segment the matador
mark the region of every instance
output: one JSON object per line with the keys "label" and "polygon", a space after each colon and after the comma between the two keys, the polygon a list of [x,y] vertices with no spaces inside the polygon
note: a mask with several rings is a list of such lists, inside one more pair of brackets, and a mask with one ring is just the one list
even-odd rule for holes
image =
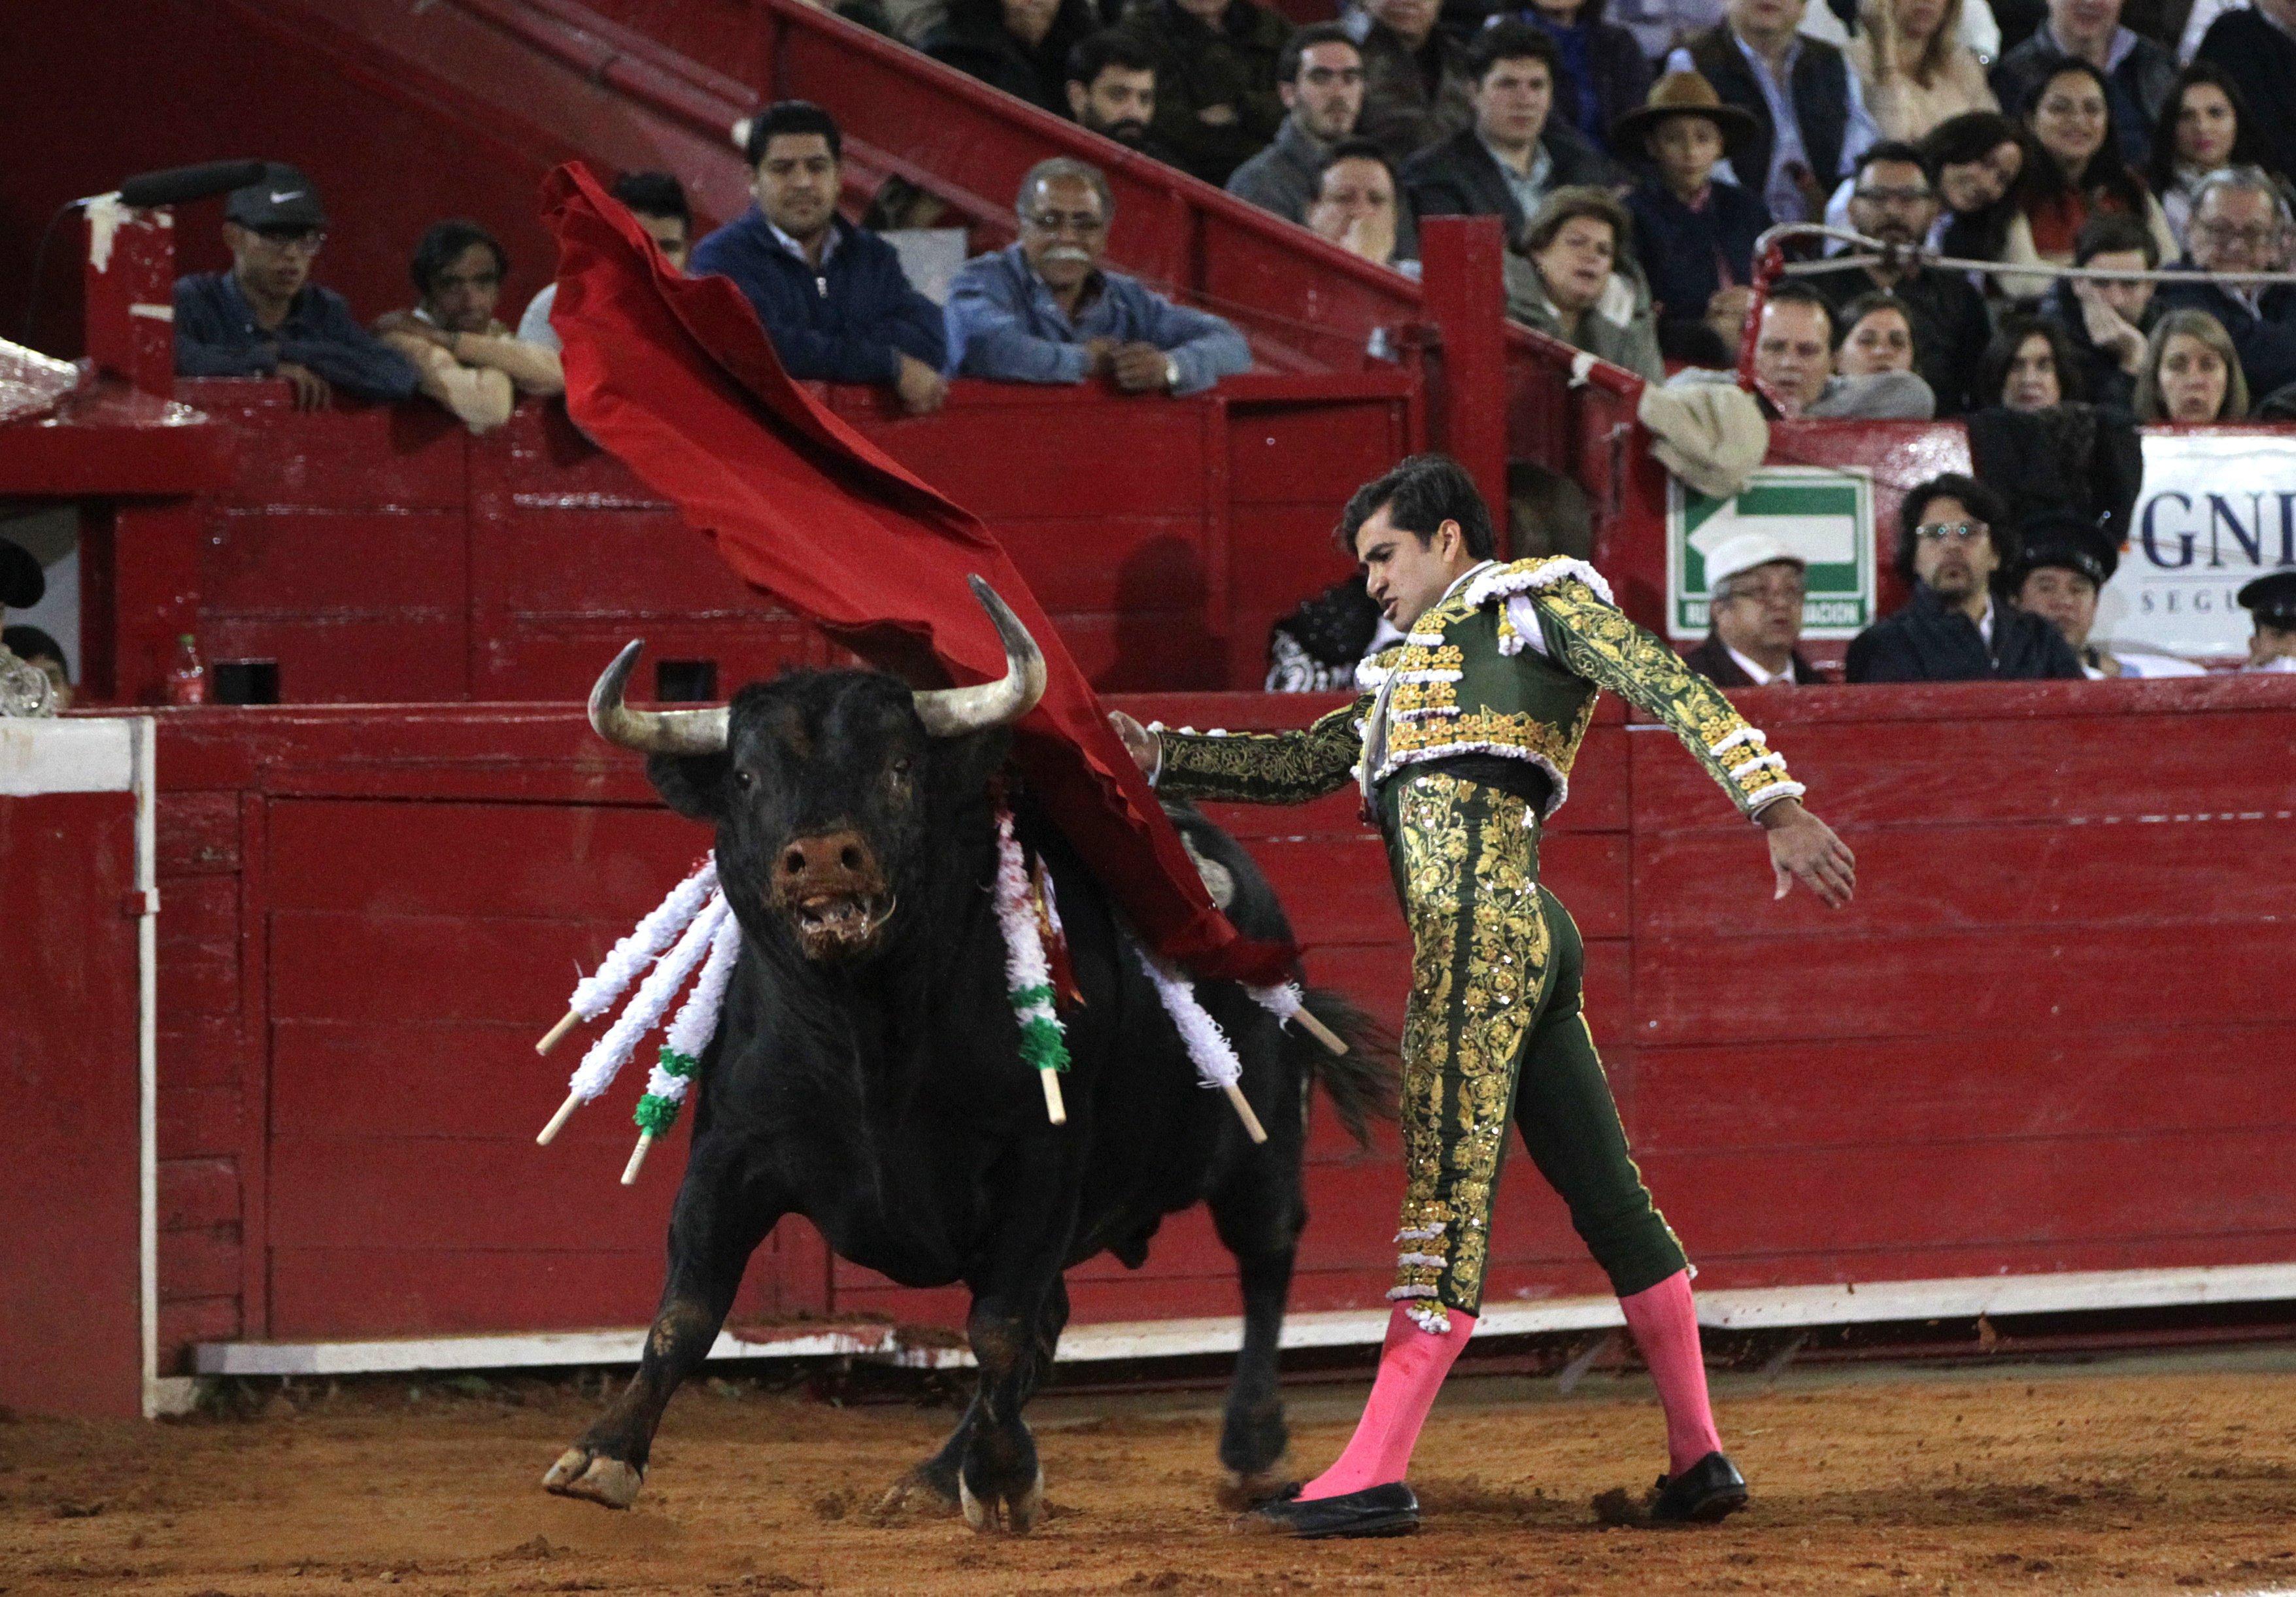
{"label": "matador", "polygon": [[1489,512],[1467,472],[1448,457],[1423,454],[1357,492],[1337,533],[1365,569],[1367,591],[1406,638],[1363,665],[1357,700],[1298,732],[1194,734],[1111,718],[1162,792],[1225,801],[1296,805],[1357,782],[1382,832],[1414,946],[1400,1109],[1406,1177],[1390,1322],[1372,1396],[1346,1451],[1316,1478],[1247,1517],[1245,1527],[1312,1537],[1395,1535],[1416,1527],[1419,1507],[1404,1478],[1420,1428],[1479,1314],[1505,1134],[1511,1121],[1614,1289],[1664,1406],[1670,1460],[1647,1504],[1655,1520],[1713,1521],[1744,1505],[1748,1486],[1721,1447],[1710,1405],[1685,1254],[1641,1181],[1581,1007],[1583,943],[1567,911],[1538,879],[1538,834],[1561,804],[1599,691],[1607,688],[1663,720],[1767,838],[1780,897],[1797,878],[1834,906],[1854,891],[1854,858],[1828,827],[1803,807],[1782,756],[1671,649],[1622,615],[1594,568],[1567,557],[1495,562]]}

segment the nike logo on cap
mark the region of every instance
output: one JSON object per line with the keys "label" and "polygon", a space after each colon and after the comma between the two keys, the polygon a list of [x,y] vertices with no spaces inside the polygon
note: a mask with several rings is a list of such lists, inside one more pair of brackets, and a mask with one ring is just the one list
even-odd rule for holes
{"label": "nike logo on cap", "polygon": [[274,204],[282,204],[303,197],[304,191],[291,191],[283,192],[274,191],[269,195],[270,202]]}

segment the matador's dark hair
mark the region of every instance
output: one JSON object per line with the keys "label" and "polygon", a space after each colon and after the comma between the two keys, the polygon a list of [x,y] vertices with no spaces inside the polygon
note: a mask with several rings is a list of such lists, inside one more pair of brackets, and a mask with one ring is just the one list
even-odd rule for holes
{"label": "matador's dark hair", "polygon": [[1492,558],[1495,545],[1491,514],[1472,475],[1453,457],[1432,452],[1408,456],[1387,473],[1360,487],[1348,502],[1335,531],[1335,543],[1353,559],[1356,539],[1363,523],[1384,507],[1395,527],[1413,533],[1425,545],[1446,520],[1458,522],[1467,553],[1478,560]]}

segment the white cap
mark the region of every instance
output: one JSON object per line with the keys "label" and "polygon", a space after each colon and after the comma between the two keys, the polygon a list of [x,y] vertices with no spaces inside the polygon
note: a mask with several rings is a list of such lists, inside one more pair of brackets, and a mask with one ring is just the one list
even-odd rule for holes
{"label": "white cap", "polygon": [[1704,564],[1708,593],[1717,593],[1729,578],[1759,566],[1785,561],[1806,569],[1807,561],[1774,535],[1750,530],[1727,538],[1706,554]]}

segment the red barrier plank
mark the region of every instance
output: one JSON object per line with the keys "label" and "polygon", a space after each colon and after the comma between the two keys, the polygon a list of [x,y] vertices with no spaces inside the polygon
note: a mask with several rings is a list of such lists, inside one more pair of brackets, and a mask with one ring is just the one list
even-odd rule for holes
{"label": "red barrier plank", "polygon": [[2286,913],[2285,882],[2296,878],[2296,820],[2267,813],[2188,812],[2114,825],[1933,825],[1854,830],[1859,891],[1845,911],[1830,912],[1798,889],[1786,905],[1770,906],[1772,876],[1760,834],[1657,833],[1640,842],[1635,881],[1638,926],[1647,935],[1691,936],[1720,926],[1736,936],[1841,939],[2004,927],[2082,928],[2104,935],[2128,935],[2157,923],[2162,905],[2199,906],[2218,925],[2273,921]]}
{"label": "red barrier plank", "polygon": [[[2115,940],[2050,930],[1979,930],[1887,939],[1847,939],[1802,960],[1786,956],[1775,938],[1639,939],[1633,945],[1637,1038],[1645,1044],[1724,1043],[1792,1037],[1980,1036],[2026,1029],[2047,1036],[2103,1027],[2172,1026],[2194,1016],[2194,997],[2177,982],[2134,977],[2129,949]],[[2221,937],[2207,921],[2163,918],[2150,928],[2158,946],[2207,946],[2211,990],[2230,996],[2241,1018],[2281,1023],[2296,1017],[2296,990],[2284,978],[2296,954],[2296,926],[2284,921]]]}
{"label": "red barrier plank", "polygon": [[2284,1034],[2268,1027],[2196,1023],[2190,1019],[2169,1028],[2006,1032],[1983,1039],[1980,1069],[1972,1069],[1972,1040],[1963,1036],[1772,1044],[1755,1048],[1644,1047],[1636,1061],[1644,1093],[1637,1142],[1651,1151],[1788,1151],[1833,1142],[1866,1148],[1883,1159],[1898,1148],[1934,1142],[1993,1145],[2013,1156],[2017,1144],[2034,1138],[2107,1134],[2135,1126],[2159,1132],[2296,1127],[2296,1099],[2279,1072],[2258,1067],[2274,1055]]}
{"label": "red barrier plank", "polygon": [[240,921],[239,884],[235,876],[168,878],[162,885],[164,912],[158,921],[160,1008],[171,1017],[236,1015],[240,1003]]}
{"label": "red barrier plank", "polygon": [[[650,909],[710,850],[712,830],[663,809],[600,809],[571,806],[434,803],[414,807],[348,800],[278,801],[270,813],[274,910],[537,918],[554,922],[620,922],[617,937]],[[562,970],[595,956],[570,937]]]}
{"label": "red barrier plank", "polygon": [[272,1012],[273,1018],[391,1023],[418,1005],[426,1016],[440,1021],[521,1020],[544,1030],[563,1012],[578,959],[588,969],[631,923],[444,915],[373,915],[346,911],[282,910],[272,915]]}
{"label": "red barrier plank", "polygon": [[204,1228],[237,1220],[241,1217],[239,1181],[232,1160],[221,1157],[161,1160],[157,1174],[158,1227],[161,1232]]}
{"label": "red barrier plank", "polygon": [[1653,1192],[1674,1194],[1674,1218],[1709,1249],[1733,1254],[1820,1252],[1849,1248],[1915,1247],[1948,1239],[2013,1246],[2290,1230],[2286,1194],[2296,1190],[2296,1143],[2278,1128],[2122,1134],[1874,1150],[1855,1146],[1646,1154],[1640,1162]]}
{"label": "red barrier plank", "polygon": [[[467,496],[464,451],[468,434],[443,411],[426,403],[378,407],[341,402],[319,412],[296,412],[287,384],[277,381],[201,379],[178,381],[178,398],[233,426],[239,438],[234,483],[226,498],[234,506],[368,511],[385,506],[398,510],[459,510]],[[357,460],[362,470],[348,474],[340,468],[345,459]]]}
{"label": "red barrier plank", "polygon": [[2296,1228],[2255,1232],[2225,1232],[2191,1236],[2157,1236],[2096,1241],[2056,1240],[2029,1242],[1939,1243],[1914,1248],[1878,1247],[1819,1252],[1729,1254],[1705,1249],[1694,1233],[1685,1233],[1685,1241],[1700,1267],[1699,1288],[1707,1290],[2115,1270],[2132,1268],[2177,1268],[2284,1263],[2296,1254]]}
{"label": "red barrier plank", "polygon": [[554,1249],[522,1243],[513,1249],[412,1252],[388,1247],[282,1248],[275,1253],[274,1337],[281,1339],[357,1338],[641,1326],[650,1322],[660,1297],[663,1269],[660,1234],[643,1248]]}
{"label": "red barrier plank", "polygon": [[537,1147],[530,1130],[522,1137],[408,1137],[374,1126],[354,1137],[275,1136],[272,1145],[270,1235],[275,1254],[298,1249],[343,1248],[426,1254],[476,1249],[660,1252],[685,1157],[685,1138],[675,1135],[653,1147],[637,1185],[625,1190],[617,1182],[636,1133],[619,1150],[599,1142]]}

